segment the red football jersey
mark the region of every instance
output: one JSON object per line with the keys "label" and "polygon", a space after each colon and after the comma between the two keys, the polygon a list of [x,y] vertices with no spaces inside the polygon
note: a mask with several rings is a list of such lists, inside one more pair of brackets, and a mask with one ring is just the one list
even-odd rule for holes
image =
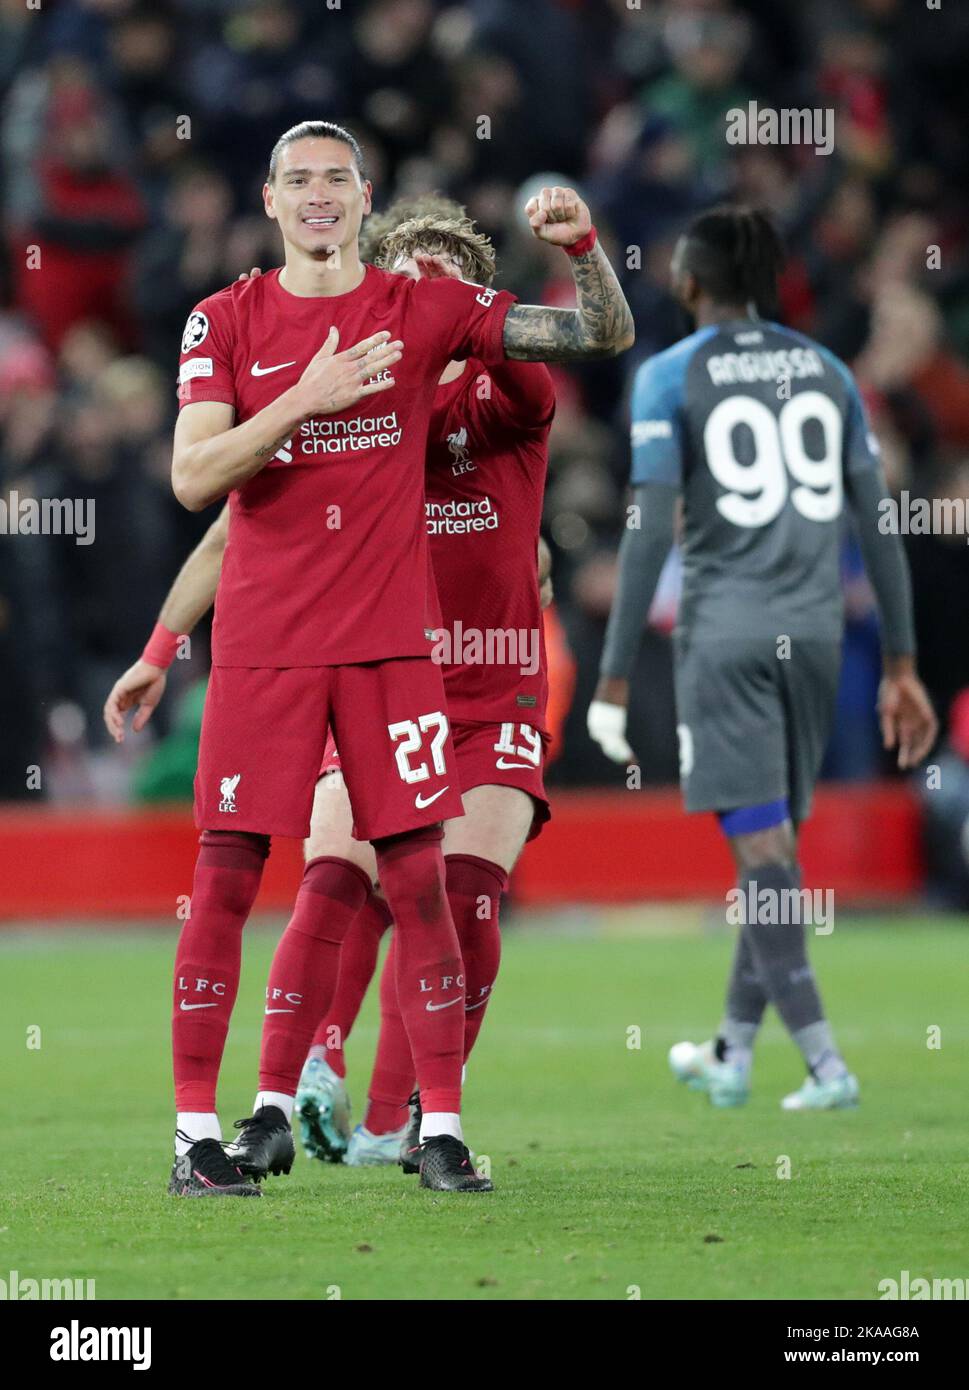
{"label": "red football jersey", "polygon": [[[451,720],[525,723],[544,732],[547,694],[546,658],[537,577],[537,550],[547,465],[547,440],[554,409],[554,391],[549,371],[541,364],[505,362],[492,378],[481,361],[469,361],[461,376],[437,389],[427,451],[426,512],[432,562],[443,620],[434,655],[442,660]],[[505,394],[502,379],[515,389]]]}
{"label": "red football jersey", "polygon": [[504,360],[501,330],[514,296],[455,279],[415,280],[368,266],[361,286],[341,296],[308,298],[293,296],[279,284],[279,271],[234,284],[201,302],[189,317],[182,343],[179,394],[181,405],[217,400],[234,406],[236,424],[249,419],[296,381],[335,323],[343,350],[380,329],[403,341],[403,357],[393,369],[395,386],[342,411],[305,420],[264,469],[230,495],[230,527],[215,606],[212,660],[221,665],[286,667],[346,664],[431,653],[435,622],[423,502],[426,441],[436,382],[449,359],[473,356],[488,365]]}

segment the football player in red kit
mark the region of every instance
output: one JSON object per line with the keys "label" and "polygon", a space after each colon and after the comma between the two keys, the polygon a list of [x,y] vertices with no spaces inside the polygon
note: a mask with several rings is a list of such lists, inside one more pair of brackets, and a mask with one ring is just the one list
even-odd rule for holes
{"label": "football player in red kit", "polygon": [[[437,388],[428,443],[425,504],[431,556],[444,621],[433,651],[442,666],[464,817],[444,823],[446,887],[461,949],[465,998],[465,1061],[475,1043],[496,978],[500,955],[499,904],[508,876],[527,839],[538,833],[549,814],[543,783],[547,678],[535,562],[547,462],[546,442],[555,398],[547,369],[539,364],[507,363],[485,372],[474,361],[448,365]],[[413,1172],[421,1116],[411,1057],[396,998],[393,944],[381,979],[382,1027],[365,1120],[349,1139],[343,1048],[375,969],[380,938],[391,920],[386,902],[375,893],[355,918],[343,941],[338,985],[326,1017],[318,1026],[300,1081],[296,1102],[308,1154],[358,1165],[400,1161]],[[490,284],[495,271],[493,252],[458,205],[436,198],[403,200],[366,226],[375,264],[406,274],[446,274]],[[350,857],[376,879],[373,851],[351,839],[352,816],[342,780],[339,756],[331,737],[318,785],[306,860]],[[270,981],[270,1001],[279,1005],[289,933],[280,942]],[[288,931],[302,930],[320,911],[319,899],[307,892]],[[270,1034],[290,1032],[298,1021],[272,1009],[263,1034],[271,1052]]]}
{"label": "football player in red kit", "polygon": [[[255,1195],[259,1191],[225,1155],[215,1108],[216,1081],[239,974],[242,929],[255,897],[272,833],[305,837],[327,729],[338,739],[357,839],[370,839],[397,929],[397,990],[422,1096],[421,1182],[438,1190],[489,1191],[470,1166],[459,1120],[463,1033],[460,951],[445,892],[440,821],[461,814],[441,674],[429,651],[438,625],[423,516],[423,463],[433,385],[449,360],[473,357],[486,366],[514,358],[572,360],[621,352],[632,340],[631,316],[581,201],[569,190],[544,190],[528,209],[535,234],[570,250],[579,303],[576,311],[514,305],[512,296],[446,277],[414,280],[361,264],[356,239],[371,196],[354,136],[325,123],[303,123],[276,142],[264,195],[267,214],[279,222],[286,252],[283,269],[230,287],[200,304],[186,325],[180,374],[181,412],[175,438],[172,485],[183,504],[195,510],[229,494],[230,536],[218,590],[210,677],[196,782],[196,819],[203,832],[191,906],[176,954],[173,1026],[177,1120],[171,1191],[184,1195]],[[371,891],[367,875],[347,859],[310,866],[313,891],[326,900],[320,928],[293,944],[287,965],[301,983],[299,1011],[319,1018],[333,995],[342,936]],[[288,1089],[262,1091],[243,1138],[267,1141],[275,1168],[287,1166],[293,1058],[274,1056],[274,1074]]]}
{"label": "football player in red kit", "polygon": [[[485,371],[474,361],[449,363],[437,386],[427,448],[425,506],[432,564],[443,617],[432,654],[442,667],[464,817],[445,822],[444,849],[447,893],[459,940],[465,1001],[465,1062],[477,1037],[497,975],[500,954],[499,907],[506,880],[527,839],[537,835],[550,814],[543,783],[547,678],[536,561],[554,394],[547,367],[512,361]],[[414,1171],[421,1116],[410,1051],[397,1002],[393,943],[381,978],[382,1026],[365,1120],[348,1140],[343,1048],[375,970],[380,938],[391,920],[386,901],[375,892],[354,919],[342,943],[339,979],[331,1006],[315,1033],[296,1095],[305,1148],[314,1156],[359,1165],[401,1161],[407,1171]],[[490,285],[495,272],[494,251],[458,204],[436,197],[402,200],[367,224],[363,240],[376,265],[412,276],[445,274]],[[348,857],[377,880],[373,850],[352,840],[352,817],[333,737],[329,738],[306,847],[307,862]],[[320,898],[307,889],[276,953],[269,982],[260,1086],[268,1090],[275,1080],[266,1060],[308,1021],[283,1001],[290,935],[307,931],[321,911]],[[265,1171],[245,1134],[232,1154],[260,1174]]]}
{"label": "football player in red kit", "polygon": [[[441,598],[443,625],[436,638],[452,720],[457,774],[467,814],[446,824],[444,845],[448,895],[459,937],[465,981],[465,1059],[475,1041],[493,988],[500,954],[498,911],[501,889],[526,840],[539,832],[549,813],[542,780],[547,686],[539,609],[551,599],[549,550],[540,541],[537,584],[532,551],[538,535],[553,396],[548,370],[540,364],[508,363],[487,373],[457,361],[444,370],[435,395],[427,453],[426,509],[432,562]],[[391,918],[385,900],[373,891],[343,940],[338,988],[309,1050],[297,1098],[305,1145],[310,1155],[339,1161],[347,1147],[343,1047],[375,969],[379,942]],[[494,273],[494,252],[457,204],[436,196],[401,200],[367,223],[362,241],[376,263],[409,275],[450,273],[489,283]],[[381,977],[382,1029],[367,1114],[351,1140],[347,1161],[358,1165],[401,1161],[412,1170],[412,1155],[401,1155],[409,1098],[415,1119],[420,1115],[410,1051],[397,1003],[393,953]],[[329,740],[305,851],[308,864],[331,856],[357,863],[375,881],[374,850],[351,837],[352,815],[335,748]],[[190,631],[214,598],[228,527],[227,507],[179,574],[160,616],[159,626],[169,637]],[[166,678],[160,667],[142,659],[117,681],[104,708],[108,729],[122,739],[125,710],[139,704],[136,726],[142,728],[163,694]],[[267,992],[264,1042],[271,1052],[277,1032],[296,1026],[305,1040],[306,1020],[271,979]],[[306,885],[289,931],[324,912],[325,901]],[[487,634],[499,634],[511,660],[464,662],[462,656],[488,656]],[[518,727],[518,752],[509,752],[509,725]],[[287,948],[282,942],[273,973],[283,970]],[[480,635],[486,639],[481,654],[473,650]],[[274,1077],[262,1073],[261,1086],[268,1087]]]}
{"label": "football player in red kit", "polygon": [[[465,816],[445,823],[444,848],[447,892],[461,948],[465,993],[465,1061],[477,1037],[497,976],[500,954],[499,903],[507,878],[527,839],[538,833],[549,814],[543,783],[547,678],[536,560],[554,394],[547,368],[511,362],[487,371],[471,362],[449,364],[436,391],[427,453],[425,505],[432,563],[444,622],[434,654],[441,660]],[[296,1101],[308,1154],[339,1160],[347,1146],[344,1046],[375,969],[379,941],[391,917],[385,903],[376,895],[356,917],[344,940],[338,985],[329,1012],[318,1028],[301,1079]],[[355,1129],[345,1160],[353,1165],[398,1161],[412,1169],[413,1153],[400,1155],[412,1099],[412,1136],[403,1148],[413,1150],[421,1116],[413,1069],[394,989],[395,949],[392,941],[381,983],[381,1032],[365,1121]],[[491,283],[494,256],[457,205],[439,206],[435,213],[398,223],[398,207],[390,209],[391,226],[374,246],[375,263],[406,273],[443,273]],[[349,811],[339,778],[327,776],[318,786],[306,858],[343,853],[349,838]],[[359,863],[375,877],[377,870],[369,846],[360,846]],[[324,772],[339,770],[339,756],[330,744]]]}

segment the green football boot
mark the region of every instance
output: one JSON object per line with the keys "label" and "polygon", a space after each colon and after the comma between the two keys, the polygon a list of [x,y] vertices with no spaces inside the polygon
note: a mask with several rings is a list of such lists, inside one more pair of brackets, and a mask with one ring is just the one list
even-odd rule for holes
{"label": "green football boot", "polygon": [[343,1078],[339,1077],[323,1058],[309,1057],[304,1064],[295,1099],[295,1113],[299,1120],[302,1145],[308,1157],[334,1163],[342,1163],[350,1138],[350,1103]]}
{"label": "green football boot", "polygon": [[690,1089],[705,1092],[714,1106],[720,1108],[729,1108],[744,1105],[750,1093],[748,1068],[717,1060],[713,1041],[708,1041],[698,1045],[685,1041],[674,1045],[669,1051],[669,1063],[674,1075]]}
{"label": "green football boot", "polygon": [[859,1104],[860,1090],[857,1078],[851,1073],[845,1072],[836,1078],[822,1082],[809,1075],[798,1090],[787,1095],[781,1101],[782,1108],[787,1111],[824,1110],[855,1108]]}

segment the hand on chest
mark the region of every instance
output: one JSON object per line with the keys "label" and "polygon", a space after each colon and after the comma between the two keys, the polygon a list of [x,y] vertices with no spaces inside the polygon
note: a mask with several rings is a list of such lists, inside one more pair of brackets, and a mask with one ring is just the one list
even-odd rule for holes
{"label": "hand on chest", "polygon": [[[414,372],[401,361],[391,368],[361,379],[364,386],[379,381],[392,382],[385,390],[368,392],[343,409],[329,413],[315,413],[305,417],[278,449],[268,467],[331,462],[400,445],[405,432],[416,434],[422,428],[420,404],[426,397],[426,382],[414,379]],[[234,367],[236,392],[240,422],[249,419],[299,383],[302,376],[329,330],[329,322],[321,318],[309,331],[304,325],[299,333],[290,324],[277,331],[252,334],[246,346],[237,351]],[[341,341],[351,346],[378,331],[372,321],[360,319],[341,328]]]}

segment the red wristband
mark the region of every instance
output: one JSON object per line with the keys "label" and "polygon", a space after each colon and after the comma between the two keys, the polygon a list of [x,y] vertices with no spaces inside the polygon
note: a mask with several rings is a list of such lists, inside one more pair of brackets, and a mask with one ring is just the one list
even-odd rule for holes
{"label": "red wristband", "polygon": [[569,246],[563,247],[564,251],[571,257],[581,256],[591,251],[596,244],[597,240],[597,230],[593,225],[589,232],[577,242]]}
{"label": "red wristband", "polygon": [[162,669],[167,669],[171,664],[176,654],[180,635],[171,632],[164,624],[157,622],[150,638],[143,651],[141,659],[147,663]]}

